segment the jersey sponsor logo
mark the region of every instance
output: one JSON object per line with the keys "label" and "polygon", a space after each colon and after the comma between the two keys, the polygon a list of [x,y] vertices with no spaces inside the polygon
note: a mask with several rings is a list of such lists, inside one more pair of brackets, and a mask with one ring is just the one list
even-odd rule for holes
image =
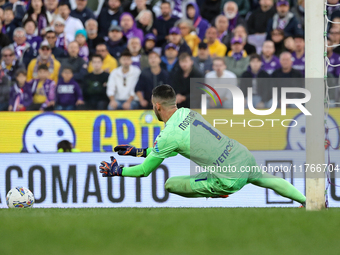
{"label": "jersey sponsor logo", "polygon": [[221,154],[213,163],[214,165],[219,166],[220,166],[220,164],[224,163],[227,158],[231,152],[233,148],[234,144],[234,141],[233,140],[229,140],[227,145],[226,145],[225,149]]}

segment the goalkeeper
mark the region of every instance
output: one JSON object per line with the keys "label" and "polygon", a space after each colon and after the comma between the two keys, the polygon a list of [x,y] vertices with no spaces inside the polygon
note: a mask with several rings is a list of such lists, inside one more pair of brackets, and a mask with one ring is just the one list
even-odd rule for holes
{"label": "goalkeeper", "polygon": [[[111,156],[111,162],[101,162],[100,171],[104,177],[118,176],[135,177],[145,177],[158,168],[165,158],[177,155],[178,153],[191,160],[201,167],[208,169],[216,169],[216,166],[232,166],[235,171],[206,171],[196,172],[190,176],[182,176],[172,177],[167,180],[165,184],[165,188],[168,192],[187,197],[225,197],[236,192],[249,183],[262,187],[271,189],[283,196],[291,199],[305,205],[306,197],[291,184],[285,180],[263,172],[259,168],[254,157],[246,147],[234,140],[229,138],[213,127],[199,114],[187,108],[183,108],[177,109],[176,102],[176,94],[170,85],[162,85],[153,89],[152,94],[153,109],[158,119],[166,124],[165,128],[163,129],[155,140],[153,148],[140,149],[127,145],[120,145],[113,148],[120,155],[128,155],[146,158],[142,164],[130,167],[124,167],[120,166],[115,158]],[[243,171],[247,169],[250,171]]]}

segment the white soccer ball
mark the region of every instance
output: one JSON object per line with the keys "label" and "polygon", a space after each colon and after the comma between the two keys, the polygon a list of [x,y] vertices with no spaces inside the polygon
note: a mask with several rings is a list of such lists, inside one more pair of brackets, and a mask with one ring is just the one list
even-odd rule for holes
{"label": "white soccer ball", "polygon": [[33,207],[34,201],[35,201],[33,193],[28,189],[24,187],[15,187],[8,192],[6,198],[7,206],[10,208],[22,208]]}

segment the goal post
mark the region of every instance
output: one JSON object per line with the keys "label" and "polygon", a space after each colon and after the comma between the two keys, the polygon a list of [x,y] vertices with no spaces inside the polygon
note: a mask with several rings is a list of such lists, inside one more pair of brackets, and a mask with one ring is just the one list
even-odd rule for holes
{"label": "goal post", "polygon": [[[309,0],[305,2],[305,70],[306,78],[305,83],[306,89],[310,91],[311,95],[311,100],[305,106],[313,116],[306,116],[306,164],[312,165],[325,164],[325,151],[324,147],[325,137],[324,110],[325,88],[324,84],[325,68],[324,52],[326,51],[324,34],[325,24],[324,16],[325,4],[325,0]],[[306,176],[306,210],[319,210],[325,207],[325,173],[312,172],[307,169]]]}

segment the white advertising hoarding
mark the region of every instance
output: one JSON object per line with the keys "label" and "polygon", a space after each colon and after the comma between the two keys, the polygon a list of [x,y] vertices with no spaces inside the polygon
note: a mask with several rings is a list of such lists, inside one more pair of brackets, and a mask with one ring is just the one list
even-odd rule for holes
{"label": "white advertising hoarding", "polygon": [[[190,174],[190,161],[181,156],[165,159],[160,167],[148,177],[140,178],[117,177],[109,178],[102,177],[98,169],[99,163],[104,160],[110,161],[110,155],[115,155],[119,164],[129,166],[142,163],[143,158],[125,157],[119,156],[115,153],[61,153],[57,154],[0,154],[0,208],[6,208],[6,192],[16,186],[23,186],[29,188],[34,193],[36,201],[34,207],[248,207],[299,206],[299,204],[278,195],[273,191],[257,187],[251,184],[247,185],[240,191],[225,199],[199,198],[184,198],[164,191],[164,182],[170,177]],[[259,165],[286,166],[294,165],[297,169],[305,164],[305,151],[285,151],[254,151],[253,153]],[[305,181],[301,174],[280,172],[276,174],[284,178],[305,194]],[[340,187],[332,185],[329,189],[329,205],[333,207],[340,207]],[[340,151],[331,151],[331,163],[335,166],[340,166]],[[332,177],[339,177],[335,170]],[[331,181],[336,184],[337,178]]]}

